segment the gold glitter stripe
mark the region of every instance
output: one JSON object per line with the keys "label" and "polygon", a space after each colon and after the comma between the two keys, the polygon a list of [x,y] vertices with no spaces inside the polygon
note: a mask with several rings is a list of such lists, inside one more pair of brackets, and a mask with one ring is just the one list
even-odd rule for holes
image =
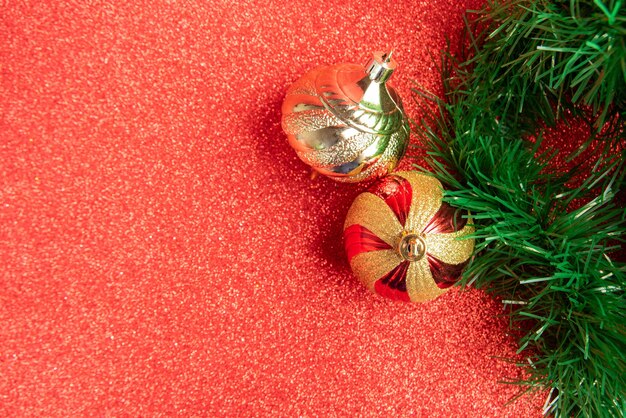
{"label": "gold glitter stripe", "polygon": [[425,238],[426,246],[428,253],[434,256],[445,263],[452,264],[459,264],[467,260],[473,252],[474,244],[474,240],[460,240],[456,238],[465,236],[474,232],[474,228],[470,226],[466,226],[461,230],[453,233],[433,234],[427,234]]}
{"label": "gold glitter stripe", "polygon": [[307,132],[325,128],[331,126],[336,126],[341,124],[341,121],[337,119],[325,109],[323,107],[318,109],[309,109],[295,113],[288,113],[282,116],[282,127],[286,134],[296,135],[302,132]]}
{"label": "gold glitter stripe", "polygon": [[360,132],[352,128],[345,128],[342,134],[344,140],[338,142],[329,148],[310,152],[299,152],[298,155],[305,163],[319,167],[334,167],[355,160],[360,154],[377,140],[377,136],[366,133]]}
{"label": "gold glitter stripe", "polygon": [[402,232],[402,227],[392,210],[382,199],[368,192],[359,195],[354,201],[348,212],[344,226],[344,230],[348,227],[354,224],[358,224],[368,229],[382,240],[394,248],[397,244]]}
{"label": "gold glitter stripe", "polygon": [[413,172],[398,172],[396,174],[407,179],[410,183],[412,188],[412,200],[406,224],[406,230],[412,232],[421,233],[427,224],[437,212],[441,206],[443,194],[441,183],[435,178]]}
{"label": "gold glitter stripe", "polygon": [[423,302],[431,300],[446,292],[447,289],[440,289],[435,283],[430,270],[426,256],[418,261],[410,263],[410,264],[407,274],[407,291],[412,302]]}
{"label": "gold glitter stripe", "polygon": [[380,250],[357,254],[351,261],[351,267],[356,277],[364,283],[369,289],[373,291],[375,282],[401,263],[404,260],[397,254],[395,250]]}

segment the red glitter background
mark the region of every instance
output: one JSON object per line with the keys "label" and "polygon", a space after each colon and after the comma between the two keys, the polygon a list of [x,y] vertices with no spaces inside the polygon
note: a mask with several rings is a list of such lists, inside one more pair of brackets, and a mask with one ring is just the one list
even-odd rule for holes
{"label": "red glitter background", "polygon": [[416,305],[387,301],[369,292],[352,277],[342,245],[342,225],[349,206],[364,186],[337,184],[325,178],[310,181],[308,168],[297,159],[280,130],[280,106],[287,87],[305,72],[321,64],[366,61],[371,51],[392,48],[400,67],[393,78],[411,116],[416,117],[410,98],[411,79],[436,92],[441,88],[433,61],[449,36],[454,43],[461,33],[463,10],[480,6],[478,0],[448,0],[387,2],[218,0],[200,3],[171,0],[153,1],[23,2],[0,0],[0,416],[58,416],[97,415],[318,416],[540,417],[545,392],[505,405],[518,389],[498,382],[521,377],[518,368],[499,359],[516,354],[500,304],[481,292],[454,289],[434,302]]}

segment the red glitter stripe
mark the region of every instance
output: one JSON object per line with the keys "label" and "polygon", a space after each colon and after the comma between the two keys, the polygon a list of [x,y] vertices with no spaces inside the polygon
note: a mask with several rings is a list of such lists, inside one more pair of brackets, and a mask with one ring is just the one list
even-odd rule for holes
{"label": "red glitter stripe", "polygon": [[368,191],[384,200],[387,205],[391,208],[402,226],[404,226],[409,213],[412,197],[412,189],[409,181],[402,177],[394,175],[388,176],[372,186]]}
{"label": "red glitter stripe", "polygon": [[375,291],[379,294],[388,298],[395,300],[410,302],[410,300],[406,286],[406,280],[409,263],[408,261],[404,261],[380,279],[375,282]]}
{"label": "red glitter stripe", "polygon": [[429,254],[427,255],[431,274],[437,286],[442,289],[449,288],[457,282],[461,276],[462,272],[468,263],[470,259],[460,264],[452,264],[446,263]]}
{"label": "red glitter stripe", "polygon": [[464,212],[445,203],[442,204],[438,211],[431,219],[424,229],[422,233],[451,233],[462,229],[467,224],[467,219],[462,216]]}
{"label": "red glitter stripe", "polygon": [[386,249],[391,249],[392,247],[366,228],[355,223],[344,230],[345,247],[349,262],[353,257],[361,253]]}

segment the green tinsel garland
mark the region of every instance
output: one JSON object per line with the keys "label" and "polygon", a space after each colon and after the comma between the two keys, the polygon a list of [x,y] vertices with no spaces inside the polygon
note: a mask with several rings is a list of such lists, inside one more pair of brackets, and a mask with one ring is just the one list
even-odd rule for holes
{"label": "green tinsel garland", "polygon": [[[450,188],[444,198],[452,205],[471,212],[476,226],[476,251],[461,283],[493,291],[510,307],[511,326],[520,331],[519,352],[525,357],[526,377],[521,383],[529,390],[549,389],[545,412],[556,416],[619,417],[626,409],[626,264],[613,259],[625,240],[626,212],[615,200],[625,184],[624,162],[626,107],[626,7],[621,1],[599,0],[516,0],[491,1],[468,21],[466,47],[459,60],[447,52],[441,61],[445,95],[443,100],[416,89],[416,97],[428,115],[427,100],[435,101],[438,111],[423,119],[415,129],[427,150],[427,161],[435,176]],[[576,168],[562,173],[554,168],[555,153],[541,152],[542,130],[567,117],[586,121],[590,127],[588,140],[580,150],[593,143],[592,171],[581,173]]]}

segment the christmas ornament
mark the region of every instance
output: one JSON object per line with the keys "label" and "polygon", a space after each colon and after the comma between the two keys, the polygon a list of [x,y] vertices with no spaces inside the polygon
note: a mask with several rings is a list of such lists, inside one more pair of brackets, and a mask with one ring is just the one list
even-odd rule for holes
{"label": "christmas ornament", "polygon": [[356,276],[372,290],[381,295],[398,300],[420,302],[431,300],[442,294],[458,280],[473,251],[474,239],[461,239],[474,231],[461,212],[442,202],[443,191],[441,183],[435,178],[413,172],[398,172],[375,183],[368,191],[357,196],[348,213],[344,228],[345,247],[350,264]]}
{"label": "christmas ornament", "polygon": [[353,64],[344,64],[320,67],[306,74],[288,89],[282,108],[282,126],[290,143],[301,160],[320,173],[342,182],[356,182],[386,175],[393,170],[405,153],[409,137],[409,126],[400,98],[394,89],[386,84],[397,65],[390,55],[378,52],[365,67]]}

